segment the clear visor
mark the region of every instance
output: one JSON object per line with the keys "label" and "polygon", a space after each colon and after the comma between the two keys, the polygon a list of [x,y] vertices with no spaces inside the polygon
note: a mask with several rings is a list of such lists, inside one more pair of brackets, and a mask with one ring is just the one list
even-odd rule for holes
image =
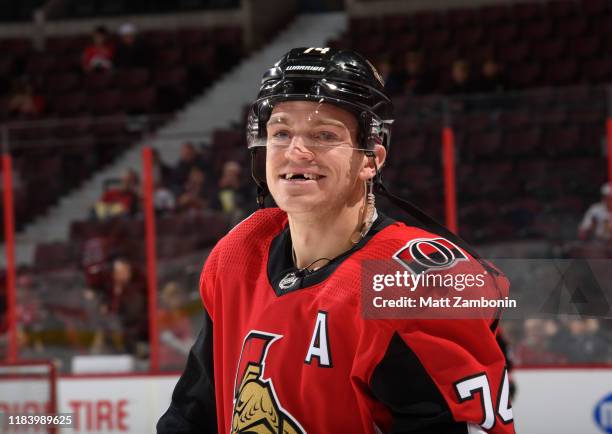
{"label": "clear visor", "polygon": [[[366,151],[366,149],[359,148],[358,133],[359,129],[356,117],[350,112],[335,105],[320,101],[281,101],[274,106],[268,105],[271,114],[265,126],[265,130],[262,135],[255,131],[248,138],[248,148],[261,147],[273,149],[285,149],[291,146],[300,146],[314,151],[344,148],[355,150]],[[257,126],[253,124],[250,128]]]}

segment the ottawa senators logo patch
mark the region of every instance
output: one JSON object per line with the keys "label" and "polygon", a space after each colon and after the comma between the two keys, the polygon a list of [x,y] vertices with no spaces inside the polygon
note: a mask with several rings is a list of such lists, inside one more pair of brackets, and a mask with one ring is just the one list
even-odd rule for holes
{"label": "ottawa senators logo patch", "polygon": [[231,431],[232,434],[305,434],[306,432],[301,426],[287,411],[283,409],[276,395],[271,379],[264,379],[265,360],[269,348],[273,342],[283,337],[282,336],[258,331],[251,331],[245,338],[243,345],[236,375],[234,391],[234,406]]}
{"label": "ottawa senators logo patch", "polygon": [[459,261],[468,260],[467,256],[453,243],[443,238],[426,239],[426,237],[412,240],[394,254],[393,258],[412,273],[415,274],[425,273],[431,270],[439,270],[452,268]]}

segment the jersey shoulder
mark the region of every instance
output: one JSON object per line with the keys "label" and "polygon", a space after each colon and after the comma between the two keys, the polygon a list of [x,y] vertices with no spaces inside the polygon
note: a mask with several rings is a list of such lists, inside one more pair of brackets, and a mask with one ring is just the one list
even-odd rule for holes
{"label": "jersey shoulder", "polygon": [[488,261],[474,257],[463,245],[439,235],[418,227],[409,226],[401,222],[394,222],[379,232],[361,249],[354,254],[347,265],[347,272],[355,274],[356,270],[371,266],[375,269],[386,269],[390,272],[405,271],[413,275],[432,274],[457,275],[457,274],[486,275],[488,281],[496,287],[500,285],[505,289],[501,292],[507,292],[509,285],[503,273]]}
{"label": "jersey shoulder", "polygon": [[243,247],[259,246],[261,242],[274,237],[284,228],[287,223],[287,214],[278,208],[267,208],[256,211],[239,223],[232,229],[219,241],[217,245],[219,249],[228,249],[237,244]]}
{"label": "jersey shoulder", "polygon": [[269,244],[275,236],[282,231],[287,222],[287,214],[278,208],[267,208],[256,211],[239,223],[232,229],[216,244],[210,255],[214,256],[223,261],[229,261],[240,258],[259,256],[269,247]]}
{"label": "jersey shoulder", "polygon": [[[366,245],[361,253],[362,256],[383,259],[387,258],[396,260],[403,259],[421,260],[428,263],[428,259],[436,261],[440,266],[445,262],[451,262],[453,258],[469,260],[473,258],[465,249],[456,243],[442,236],[414,226],[409,226],[404,223],[396,221],[382,230],[372,238],[371,242]],[[415,269],[410,271],[418,272],[423,271]]]}
{"label": "jersey shoulder", "polygon": [[200,289],[204,297],[204,288],[214,288],[220,277],[225,276],[237,276],[252,272],[259,272],[266,269],[264,263],[270,244],[275,236],[281,232],[287,223],[287,214],[277,208],[267,208],[255,212],[234,227],[215,245],[207,259],[200,280]]}

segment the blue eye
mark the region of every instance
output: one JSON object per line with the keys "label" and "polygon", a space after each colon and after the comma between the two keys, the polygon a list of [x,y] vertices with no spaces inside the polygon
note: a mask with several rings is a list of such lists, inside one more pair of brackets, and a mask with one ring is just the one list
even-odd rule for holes
{"label": "blue eye", "polygon": [[290,136],[289,132],[282,130],[284,131],[279,131],[273,134],[272,137],[273,137],[280,140],[285,140],[290,138]]}
{"label": "blue eye", "polygon": [[338,138],[336,134],[327,131],[323,131],[318,133],[317,134],[316,138],[326,141],[334,141],[338,140]]}

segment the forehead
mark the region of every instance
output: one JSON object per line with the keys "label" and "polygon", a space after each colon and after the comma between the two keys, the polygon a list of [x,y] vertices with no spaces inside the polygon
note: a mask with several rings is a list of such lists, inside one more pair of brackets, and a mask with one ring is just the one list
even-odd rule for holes
{"label": "forehead", "polygon": [[275,105],[271,115],[271,121],[292,121],[296,122],[303,121],[320,121],[318,122],[332,121],[341,123],[350,129],[356,127],[357,121],[354,115],[350,112],[337,106],[323,102],[305,101],[286,101]]}

